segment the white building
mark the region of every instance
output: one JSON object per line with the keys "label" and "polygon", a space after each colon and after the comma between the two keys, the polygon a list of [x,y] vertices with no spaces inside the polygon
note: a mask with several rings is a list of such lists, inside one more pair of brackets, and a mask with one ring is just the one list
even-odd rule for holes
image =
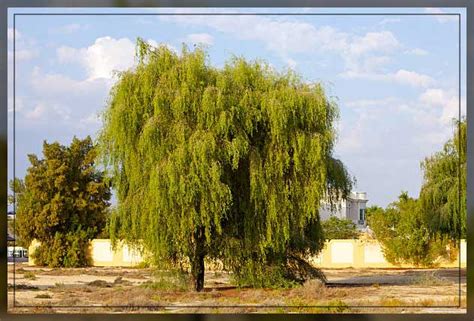
{"label": "white building", "polygon": [[332,215],[340,219],[348,219],[352,221],[360,230],[365,230],[367,225],[366,224],[366,217],[365,213],[366,209],[366,205],[368,201],[366,192],[351,192],[347,199],[343,200],[339,202],[334,210],[332,210],[327,203],[321,205],[320,210],[320,217],[322,221],[329,219]]}

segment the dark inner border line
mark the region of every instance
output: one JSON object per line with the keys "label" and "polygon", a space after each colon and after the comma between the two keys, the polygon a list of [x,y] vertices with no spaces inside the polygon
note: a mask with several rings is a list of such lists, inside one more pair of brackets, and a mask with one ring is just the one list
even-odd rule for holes
{"label": "dark inner border line", "polygon": [[[16,16],[107,16],[175,16],[173,15],[186,16],[258,16],[262,15],[267,16],[341,16],[458,16],[458,41],[459,67],[458,72],[459,76],[458,81],[458,117],[459,117],[458,130],[460,133],[461,109],[461,13],[13,13],[13,178],[16,179],[15,170],[15,125],[16,121],[15,117],[16,111],[15,96],[15,57],[16,53],[15,48],[15,42],[16,28],[15,26]],[[153,309],[162,308],[214,308],[218,307],[225,308],[233,307],[240,308],[244,307],[261,308],[283,307],[284,308],[331,308],[331,306],[288,306],[284,305],[270,306],[261,305],[255,306],[249,305],[227,306],[223,305],[211,306],[192,306],[188,305],[182,306],[178,305],[142,306],[121,305],[117,306],[78,306],[24,305],[16,305],[16,287],[15,282],[16,258],[13,257],[14,268],[13,277],[13,307],[48,307],[52,308],[56,307],[65,308],[112,308],[116,307],[137,308],[149,308]],[[432,308],[461,308],[461,232],[459,229],[458,246],[459,250],[458,257],[458,283],[459,287],[458,300],[458,305],[438,306],[428,306]],[[461,208],[461,158],[458,154],[458,204],[460,210]],[[16,236],[16,194],[14,189],[13,193],[14,207],[14,232]],[[390,308],[395,306],[365,306],[360,305],[358,306],[346,306],[352,308]],[[410,308],[421,307],[414,305],[409,305],[405,306],[397,306],[399,308]],[[459,139],[458,148],[462,147]],[[16,247],[16,238],[15,236],[14,247]],[[17,7],[13,9],[22,9]]]}

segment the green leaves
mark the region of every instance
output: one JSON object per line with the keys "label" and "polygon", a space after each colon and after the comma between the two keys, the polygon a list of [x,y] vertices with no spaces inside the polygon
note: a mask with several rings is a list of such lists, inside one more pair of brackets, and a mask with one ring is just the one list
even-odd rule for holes
{"label": "green leaves", "polygon": [[[140,64],[136,70],[123,73],[111,93],[108,106],[104,113],[104,126],[99,139],[103,162],[111,172],[119,203],[111,223],[112,239],[124,238],[131,243],[141,240],[158,262],[194,258],[198,244],[205,255],[223,259],[229,269],[237,270],[248,260],[259,262],[274,259],[285,262],[287,252],[304,253],[319,250],[322,245],[318,213],[320,200],[330,191],[336,198],[344,194],[333,191],[350,189],[352,183],[342,163],[330,166],[335,134],[333,124],[337,116],[337,106],[326,97],[320,84],[306,84],[294,73],[279,74],[263,62],[234,57],[221,70],[210,66],[205,51],[199,47],[191,52],[184,46],[179,55],[162,46],[153,48],[139,40],[137,46]],[[205,237],[197,240],[194,235],[197,230],[204,231]],[[313,239],[304,241],[309,232]]]}
{"label": "green leaves", "polygon": [[[31,165],[28,169],[24,182],[18,179],[11,183],[17,197],[17,233],[24,246],[28,246],[33,239],[37,239],[41,244],[41,248],[37,253],[38,263],[53,266],[81,266],[88,263],[85,259],[88,241],[96,236],[105,225],[106,219],[105,212],[108,206],[111,195],[109,186],[104,180],[104,174],[96,170],[94,162],[97,153],[90,138],[82,140],[74,138],[70,146],[63,146],[56,142],[51,144],[44,142],[43,147],[44,160],[34,155],[29,155]],[[80,247],[84,253],[77,253]]]}
{"label": "green leaves", "polygon": [[322,223],[322,227],[324,234],[326,240],[337,239],[358,239],[359,233],[356,226],[351,220],[347,219],[340,219],[336,217],[332,216],[327,220]]}
{"label": "green leaves", "polygon": [[425,219],[428,223],[429,227],[432,232],[439,232],[453,239],[458,239],[466,236],[466,174],[467,168],[466,155],[467,143],[466,134],[467,122],[464,120],[457,123],[456,134],[444,146],[442,151],[438,152],[431,156],[426,158],[421,164],[424,174],[424,180],[420,194],[420,199]]}
{"label": "green leaves", "polygon": [[367,209],[367,216],[368,224],[375,234],[378,241],[383,245],[385,258],[390,262],[394,264],[399,264],[406,263],[421,266],[432,266],[436,264],[436,260],[440,257],[449,258],[448,245],[448,240],[437,233],[430,233],[424,220],[420,201],[408,196],[407,192],[402,192],[398,201],[391,203],[385,210],[381,208],[374,206]]}

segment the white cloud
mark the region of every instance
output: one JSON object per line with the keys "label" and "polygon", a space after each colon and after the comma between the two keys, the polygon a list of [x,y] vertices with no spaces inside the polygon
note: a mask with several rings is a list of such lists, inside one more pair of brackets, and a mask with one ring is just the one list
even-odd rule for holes
{"label": "white cloud", "polygon": [[29,119],[33,119],[33,120],[41,118],[45,113],[46,108],[45,108],[44,104],[39,104],[35,106],[33,110],[28,111],[25,115],[26,118]]}
{"label": "white cloud", "polygon": [[349,47],[349,52],[352,54],[359,55],[367,52],[380,51],[385,52],[389,52],[399,47],[401,45],[392,33],[388,31],[382,31],[380,32],[369,32],[362,37],[355,37]]}
{"label": "white cloud", "polygon": [[[170,21],[184,25],[203,26],[212,28],[222,33],[232,34],[236,39],[261,41],[267,49],[278,54],[282,60],[291,67],[297,62],[288,57],[294,53],[304,53],[319,52],[339,55],[344,60],[345,70],[341,75],[347,78],[360,78],[389,81],[412,86],[425,88],[435,83],[431,77],[412,71],[401,69],[392,73],[382,72],[382,68],[392,61],[388,54],[404,48],[392,32],[388,31],[367,32],[363,35],[358,35],[342,32],[330,26],[318,26],[308,23],[285,18],[272,19],[267,17],[255,16],[236,16],[231,18],[223,16],[161,16],[161,20]],[[416,55],[425,55],[425,51],[418,48],[406,51]],[[397,21],[386,20],[385,23]]]}
{"label": "white cloud", "polygon": [[[55,119],[59,121],[70,121],[69,126],[77,127],[81,127],[81,123],[76,120],[84,118],[94,110],[96,111],[101,109],[105,106],[107,94],[112,86],[112,80],[103,78],[95,79],[76,80],[61,74],[43,73],[39,67],[35,67],[29,78],[29,83],[32,89],[20,115],[24,115],[26,119],[35,120]],[[25,108],[33,105],[35,108]]]}
{"label": "white cloud", "polygon": [[126,70],[134,65],[135,45],[130,39],[126,38],[117,39],[107,36],[105,37],[97,38],[93,44],[86,48],[78,49],[64,46],[57,49],[57,56],[59,61],[63,63],[68,62],[78,62],[86,68],[89,80],[104,78],[108,79],[112,78],[114,71],[121,71]]}
{"label": "white cloud", "polygon": [[403,84],[407,84],[416,87],[427,87],[433,84],[434,83],[434,79],[426,75],[420,74],[416,72],[404,70],[405,69],[400,69],[402,70],[398,70],[395,74],[388,76],[396,81]]}
{"label": "white cloud", "polygon": [[[448,91],[437,88],[430,88],[424,92],[420,95],[419,99],[425,108],[441,108],[442,111],[440,119],[440,122],[445,125],[451,125],[453,119],[457,119],[459,116],[459,102],[458,95],[454,90]],[[461,114],[464,114],[464,106],[461,106]]]}
{"label": "white cloud", "polygon": [[431,105],[441,105],[444,103],[445,99],[445,94],[444,90],[440,89],[429,89],[427,90],[421,94],[419,98],[422,103],[425,103]]}
{"label": "white cloud", "polygon": [[116,39],[108,37],[97,38],[93,45],[84,50],[84,62],[88,71],[89,77],[91,79],[104,78],[112,78],[112,72],[116,70],[126,70],[133,66],[134,62],[135,48],[135,44],[127,38]]}
{"label": "white cloud", "polygon": [[66,94],[70,97],[79,97],[85,95],[92,95],[109,89],[112,83],[106,79],[97,79],[75,80],[61,74],[46,74],[42,73],[41,69],[36,66],[31,74],[30,81],[32,88],[37,94],[41,94],[42,97],[49,97],[53,98],[59,95]]}
{"label": "white cloud", "polygon": [[336,52],[342,55],[351,54],[359,55],[370,52],[377,51],[387,52],[399,47],[399,42],[390,31],[370,32],[362,36],[357,36],[346,33],[329,26],[323,26],[317,27],[309,23],[297,21],[286,18],[273,19],[259,16],[236,16],[231,18],[223,16],[162,16],[160,20],[175,22],[184,25],[193,25],[210,27],[220,32],[235,35],[238,39],[262,41],[266,48],[279,54],[284,57],[291,53],[297,53],[317,51],[329,51]]}
{"label": "white cloud", "polygon": [[350,70],[345,72],[339,75],[348,79],[364,79],[376,81],[386,81],[398,83],[404,85],[408,85],[414,87],[420,87],[425,88],[435,83],[434,79],[429,76],[415,72],[401,69],[393,73],[386,73],[386,74],[366,72],[361,72]]}
{"label": "white cloud", "polygon": [[428,55],[428,51],[424,50],[420,48],[413,48],[415,49],[410,49],[405,51],[404,53],[406,54],[410,54],[418,56],[424,56]]}
{"label": "white cloud", "polygon": [[445,15],[448,13],[439,8],[425,8],[425,12],[428,13],[433,14],[437,14],[432,16],[439,22],[442,23],[453,22],[457,22],[458,20],[458,16],[452,15]]}
{"label": "white cloud", "polygon": [[25,112],[25,118],[29,120],[44,120],[48,119],[50,120],[55,117],[56,117],[63,121],[69,121],[70,117],[71,112],[70,112],[69,108],[62,106],[48,104],[44,102],[38,102],[32,110]]}
{"label": "white cloud", "polygon": [[186,37],[185,42],[191,43],[194,44],[200,44],[211,45],[214,43],[214,39],[210,34],[204,33],[193,33],[195,34],[190,34]]}
{"label": "white cloud", "polygon": [[[60,47],[56,49],[56,54],[57,58],[60,63],[78,63],[84,67],[88,76],[88,80],[94,80],[102,78],[112,80],[115,71],[122,71],[127,70],[136,65],[135,54],[135,43],[127,38],[122,38],[118,39],[107,36],[97,38],[93,44],[84,48],[76,48],[65,46]],[[161,45],[152,39],[148,39],[147,43],[155,47]],[[174,46],[167,44],[163,44],[173,51],[179,52]]]}
{"label": "white cloud", "polygon": [[[231,34],[238,39],[259,41],[263,43],[265,48],[278,54],[283,61],[291,67],[295,66],[296,61],[288,57],[293,53],[310,53],[315,52],[339,55],[344,62],[345,71],[341,75],[350,78],[361,78],[391,81],[402,84],[425,87],[432,83],[430,78],[412,71],[400,70],[389,76],[380,70],[392,60],[388,55],[403,47],[393,33],[389,31],[368,32],[363,35],[358,35],[342,32],[330,26],[315,26],[309,23],[283,18],[274,19],[258,16],[237,16],[230,19],[224,16],[162,16],[160,20],[171,21],[184,25],[203,26],[212,28],[223,33]],[[421,54],[421,50],[415,50],[414,54]]]}

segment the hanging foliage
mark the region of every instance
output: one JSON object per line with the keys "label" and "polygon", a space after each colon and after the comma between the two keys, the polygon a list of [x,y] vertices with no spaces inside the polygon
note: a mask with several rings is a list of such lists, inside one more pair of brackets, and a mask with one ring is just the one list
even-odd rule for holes
{"label": "hanging foliage", "polygon": [[269,271],[282,277],[300,280],[306,276],[319,274],[302,263],[305,256],[319,252],[323,245],[318,210],[321,199],[330,198],[333,202],[349,193],[352,182],[342,163],[332,157],[335,134],[334,123],[338,116],[336,104],[327,98],[321,85],[305,83],[295,72],[278,73],[266,63],[259,61],[250,62],[235,56],[220,70],[209,65],[206,52],[200,47],[190,52],[185,45],[179,55],[164,46],[151,47],[139,38],[137,46],[138,64],[134,70],[123,72],[111,92],[108,106],[103,115],[104,124],[100,139],[104,164],[110,169],[119,204],[110,222],[112,241],[122,239],[145,247],[159,263],[189,262],[197,291],[203,289],[204,257],[220,258],[239,280],[247,280],[252,285],[261,285]]}
{"label": "hanging foliage", "polygon": [[438,152],[424,160],[421,165],[424,172],[424,179],[420,194],[420,198],[425,220],[433,233],[441,233],[455,240],[466,237],[466,179],[467,163],[466,159],[467,139],[467,124],[465,120],[456,123],[456,132],[453,138],[448,141],[444,146],[442,151]]}

